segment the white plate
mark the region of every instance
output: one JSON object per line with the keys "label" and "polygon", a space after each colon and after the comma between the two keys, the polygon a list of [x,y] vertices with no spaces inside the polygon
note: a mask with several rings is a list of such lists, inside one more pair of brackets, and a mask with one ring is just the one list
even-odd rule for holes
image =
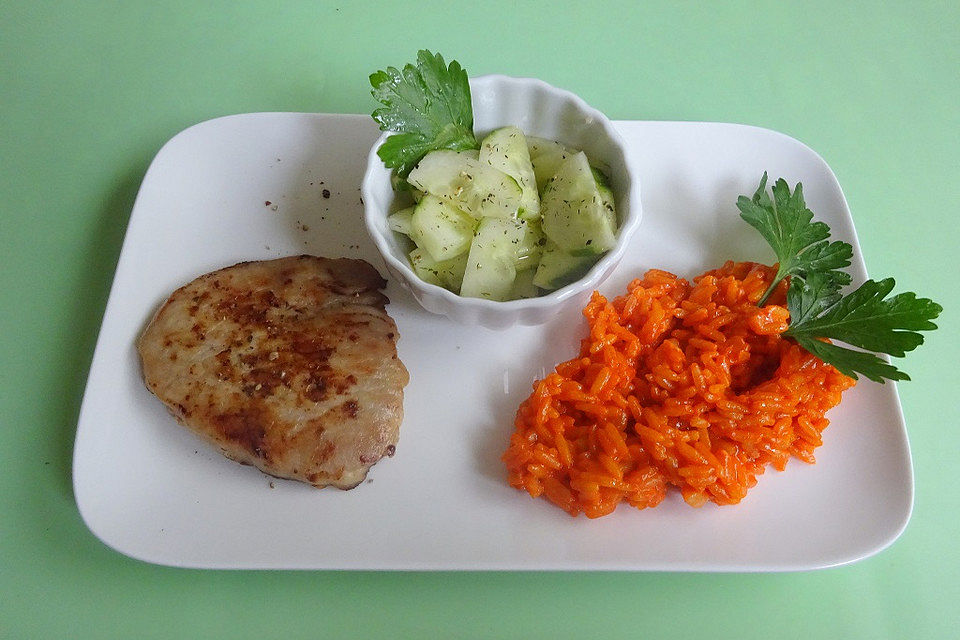
{"label": "white plate", "polygon": [[[378,131],[369,117],[307,114],[249,114],[208,121],[180,133],[162,149],[148,171],[134,207],[92,365],[78,426],[74,468],[75,496],[86,523],[101,540],[122,553],[157,564],[210,568],[616,570],[764,571],[812,569],[850,562],[877,552],[895,540],[910,518],[913,483],[908,443],[895,386],[860,382],[833,412],[815,467],[792,461],[785,472],[768,471],[740,506],[689,508],[675,491],[658,508],[638,511],[624,505],[605,519],[572,518],[553,505],[508,487],[500,457],[511,433],[514,413],[534,379],[575,352],[584,324],[579,316],[560,317],[540,328],[521,327],[502,332],[465,328],[422,310],[402,288],[389,284],[390,310],[400,329],[399,353],[411,373],[397,455],[374,466],[367,482],[348,493],[277,480],[227,460],[177,423],[141,383],[134,341],[158,305],[173,289],[202,273],[237,262],[300,253],[364,258],[383,267],[363,228],[359,188],[365,156]],[[640,150],[645,217],[632,249],[602,291],[616,296],[631,278],[654,266],[691,277],[728,259],[772,260],[760,236],[740,220],[734,204],[739,193],[752,193],[763,171],[803,183],[809,206],[843,239],[856,244],[854,227],[841,190],[829,167],[809,148],[778,132],[731,124],[618,122],[625,139]],[[858,248],[852,269],[857,280],[866,277]]]}

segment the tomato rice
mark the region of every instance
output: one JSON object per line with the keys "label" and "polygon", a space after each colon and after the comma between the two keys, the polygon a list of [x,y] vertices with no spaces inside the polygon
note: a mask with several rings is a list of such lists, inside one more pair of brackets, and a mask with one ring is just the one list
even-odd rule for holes
{"label": "tomato rice", "polygon": [[551,501],[573,516],[583,513],[592,519],[611,513],[622,500],[639,509],[659,505],[670,486],[678,487],[686,503],[699,507],[709,500],[720,505],[739,503],[768,464],[781,471],[792,456],[810,464],[829,421],[823,416],[855,382],[781,335],[788,325],[789,313],[785,306],[786,283],[781,283],[763,308],[756,305],[774,277],[775,269],[758,263],[729,263],[694,279],[693,284],[666,271],[650,270],[611,303],[596,291],[584,311],[590,329],[577,357],[557,365],[556,370],[534,384],[533,393],[519,406],[509,447],[504,455],[510,485]]}

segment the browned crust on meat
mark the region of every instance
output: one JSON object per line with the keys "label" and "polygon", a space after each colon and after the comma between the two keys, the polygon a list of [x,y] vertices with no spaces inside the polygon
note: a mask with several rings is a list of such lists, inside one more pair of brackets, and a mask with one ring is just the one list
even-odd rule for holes
{"label": "browned crust on meat", "polygon": [[242,263],[201,276],[173,293],[161,307],[138,342],[145,384],[164,402],[178,420],[218,446],[225,455],[278,477],[297,479],[319,487],[330,485],[348,489],[362,482],[370,466],[395,451],[402,414],[402,390],[409,378],[396,353],[397,328],[385,310],[387,299],[379,290],[387,284],[372,266],[362,260],[322,258],[304,255],[268,261]]}

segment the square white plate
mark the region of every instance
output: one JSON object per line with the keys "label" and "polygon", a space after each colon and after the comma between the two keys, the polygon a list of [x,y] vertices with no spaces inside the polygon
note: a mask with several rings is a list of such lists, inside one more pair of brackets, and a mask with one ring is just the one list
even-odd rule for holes
{"label": "square white plate", "polygon": [[[537,377],[574,353],[585,324],[580,316],[559,317],[546,326],[496,331],[464,327],[424,311],[394,282],[387,289],[400,333],[399,353],[411,373],[397,455],[374,466],[366,483],[351,491],[323,490],[272,478],[228,460],[178,424],[142,385],[134,342],[156,308],[172,290],[200,274],[241,261],[303,253],[364,258],[383,267],[363,228],[359,187],[365,155],[379,132],[367,116],[268,113],[232,116],[202,123],[177,135],[158,153],[145,178],[133,210],[95,354],[79,420],[74,463],[75,495],[84,520],[102,541],[124,554],[150,562],[186,567],[243,568],[468,570],[503,569],[741,571],[801,570],[837,565],[869,556],[893,542],[910,519],[913,485],[909,447],[895,386],[860,382],[833,412],[815,467],[793,461],[782,474],[769,470],[740,506],[689,508],[675,491],[658,508],[638,511],[623,504],[615,514],[598,520],[577,517],[507,486],[500,456],[509,440],[515,411]],[[783,134],[747,126],[703,123],[618,122],[624,137],[640,150],[644,220],[627,257],[601,291],[616,296],[630,279],[655,266],[691,277],[728,259],[773,260],[761,237],[738,218],[737,195],[753,193],[763,171],[803,184],[809,206],[840,238],[856,244],[855,230],[841,190],[830,168],[810,149]],[[856,281],[866,277],[858,247],[852,268]]]}

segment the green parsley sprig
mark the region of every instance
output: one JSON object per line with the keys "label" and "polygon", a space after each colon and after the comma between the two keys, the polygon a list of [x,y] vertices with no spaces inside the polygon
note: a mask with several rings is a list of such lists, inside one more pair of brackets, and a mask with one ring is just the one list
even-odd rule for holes
{"label": "green parsley sprig", "polygon": [[473,132],[473,114],[468,76],[457,61],[446,64],[442,56],[423,49],[418,53],[416,65],[408,64],[401,70],[391,67],[371,74],[372,95],[382,105],[371,114],[382,130],[394,132],[378,150],[378,155],[387,167],[395,169],[404,178],[416,164],[428,152],[440,149],[464,150],[480,148]]}
{"label": "green parsley sprig", "polygon": [[[868,280],[851,293],[844,295],[841,290],[851,282],[851,277],[841,269],[849,265],[852,255],[852,245],[841,241],[829,241],[830,229],[824,222],[812,222],[813,215],[804,203],[801,183],[791,192],[783,178],[774,183],[772,200],[766,191],[767,177],[765,172],[753,197],[740,196],[737,205],[745,221],[758,230],[773,248],[779,262],[774,281],[759,302],[761,307],[779,282],[788,276],[787,304],[790,315],[789,329],[783,334],[795,340],[800,346],[849,377],[857,379],[859,373],[874,381],[909,380],[907,374],[880,358],[876,353],[901,357],[924,342],[921,332],[938,328],[932,321],[943,311],[939,304],[910,292],[887,297],[896,285],[892,277],[878,281]],[[828,342],[823,339],[835,340],[863,350],[858,350]]]}
{"label": "green parsley sprig", "polygon": [[766,192],[767,176],[765,172],[752,199],[740,195],[737,203],[742,218],[759,231],[773,248],[778,260],[778,271],[772,283],[758,304],[762,306],[781,280],[789,276],[794,279],[804,279],[811,273],[820,273],[831,283],[841,286],[851,283],[850,275],[840,269],[850,265],[852,246],[841,241],[829,242],[830,229],[824,222],[812,222],[813,214],[805,205],[801,183],[792,193],[784,179],[777,180],[772,189],[773,199]]}

